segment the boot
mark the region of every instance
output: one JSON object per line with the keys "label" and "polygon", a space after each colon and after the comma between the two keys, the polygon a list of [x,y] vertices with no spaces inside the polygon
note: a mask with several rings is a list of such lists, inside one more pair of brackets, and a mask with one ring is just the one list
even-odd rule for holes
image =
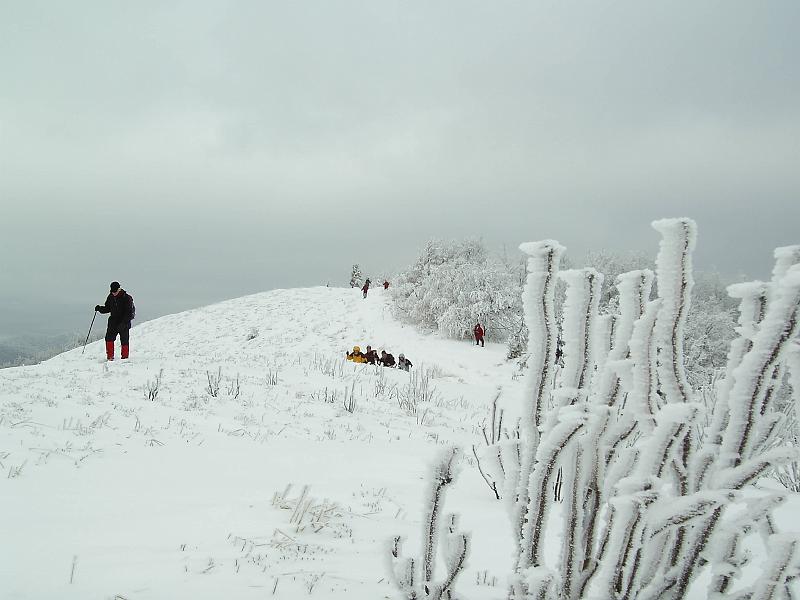
{"label": "boot", "polygon": [[112,361],[114,360],[114,342],[112,341],[106,341],[106,348],[107,360]]}
{"label": "boot", "polygon": [[128,359],[129,355],[129,346],[127,345],[122,345],[121,348],[121,359]]}

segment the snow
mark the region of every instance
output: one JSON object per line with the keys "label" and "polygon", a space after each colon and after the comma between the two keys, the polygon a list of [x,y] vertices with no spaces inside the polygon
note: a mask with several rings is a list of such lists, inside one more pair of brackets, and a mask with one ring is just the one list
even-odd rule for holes
{"label": "snow", "polygon": [[[388,541],[397,534],[409,537],[408,551],[418,551],[430,463],[443,446],[476,444],[499,384],[512,399],[521,386],[502,344],[487,343],[485,348],[420,333],[393,320],[384,290],[373,290],[365,301],[359,289],[319,288],[271,291],[141,323],[131,330],[131,360],[105,363],[102,340],[37,365],[0,371],[0,526],[0,596],[4,599],[87,598],[294,598],[314,593],[326,598],[380,598],[394,595],[385,566]],[[460,530],[492,542],[472,548],[458,587],[474,599],[501,596],[512,554],[506,515],[469,458],[443,510],[462,513]],[[412,414],[397,402],[410,383],[410,373],[344,362],[345,351],[357,343],[408,355],[419,374],[429,373],[431,398]],[[306,484],[311,505],[300,523],[291,519],[297,500]],[[147,401],[142,388],[164,370],[156,401]],[[207,393],[208,377],[222,374],[217,398]],[[355,413],[346,412],[342,404],[345,391],[357,398]],[[272,502],[289,484],[294,485],[282,501]],[[324,514],[312,525],[314,509]],[[495,579],[496,586],[475,583]]]}
{"label": "snow", "polygon": [[[318,288],[271,291],[141,323],[131,331],[131,360],[105,363],[102,340],[37,365],[0,371],[0,599],[27,599],[296,598],[314,595],[328,599],[369,600],[400,597],[388,567],[393,539],[406,540],[393,578],[403,579],[408,559],[420,570],[426,518],[430,518],[431,473],[449,447],[462,448],[461,469],[441,501],[441,543],[433,580],[442,583],[460,555],[461,540],[469,540],[466,564],[455,585],[458,597],[474,600],[506,598],[508,584],[535,589],[550,589],[562,544],[557,536],[548,536],[537,549],[546,567],[526,568],[514,580],[516,525],[481,477],[469,447],[485,448],[482,429],[490,423],[492,403],[497,396],[509,431],[530,408],[531,381],[524,385],[503,344],[487,343],[486,348],[422,333],[393,319],[386,292],[377,288],[364,300],[359,289]],[[646,348],[661,304],[642,293],[624,312],[620,327],[633,333],[632,344],[612,348],[603,378],[630,370],[637,360],[648,362]],[[545,487],[555,465],[553,455],[596,415],[576,405],[544,413],[537,476],[531,488]],[[415,366],[410,373],[344,361],[345,350],[368,345],[408,356]],[[630,495],[616,503],[616,519],[628,520],[647,480],[645,466],[660,462],[655,447],[640,460],[639,476],[621,483],[631,485]],[[692,518],[709,496],[680,499],[664,497],[664,524]],[[662,407],[655,425],[666,432],[685,425],[697,407],[680,403]],[[558,258],[563,248],[549,243],[527,246],[536,283],[546,286],[545,254]],[[799,503],[795,494],[777,512],[778,531],[792,531]],[[748,539],[748,548],[761,553],[746,569],[760,569],[768,558],[761,541]],[[782,540],[785,549],[767,565],[796,562],[795,547]],[[520,461],[503,460],[509,469],[501,491],[512,491]],[[626,468],[606,478],[615,481],[635,467],[636,452],[624,450]],[[643,379],[636,384],[642,414],[652,385]],[[545,331],[553,312],[548,311],[531,331]],[[519,451],[512,439],[499,446],[506,456]],[[689,597],[705,598],[703,576]],[[638,284],[649,291],[651,274],[640,275]],[[556,519],[563,507],[554,503],[547,519]],[[156,400],[145,398],[159,377]],[[215,397],[207,388],[219,377],[219,391]],[[551,363],[552,356],[542,352],[536,360]],[[607,420],[610,408],[593,408]],[[345,396],[353,401],[351,412],[344,407]],[[785,278],[795,287],[796,270]],[[622,539],[608,541],[618,552]],[[530,315],[543,307],[527,306]]]}

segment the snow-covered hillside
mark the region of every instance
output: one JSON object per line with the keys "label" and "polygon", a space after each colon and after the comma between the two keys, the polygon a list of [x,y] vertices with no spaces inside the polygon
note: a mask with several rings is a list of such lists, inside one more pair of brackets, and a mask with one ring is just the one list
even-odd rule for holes
{"label": "snow-covered hillside", "polygon": [[[431,463],[441,450],[454,444],[464,449],[461,474],[445,499],[445,511],[460,513],[460,530],[473,534],[466,565],[455,587],[461,597],[477,600],[505,599],[515,558],[513,530],[503,502],[496,500],[471,457],[473,443],[480,453],[495,397],[504,410],[503,427],[512,431],[522,407],[523,381],[513,364],[505,360],[505,344],[489,342],[485,347],[423,334],[393,319],[384,290],[374,290],[366,300],[357,289],[314,288],[271,291],[143,323],[131,331],[131,360],[106,363],[102,340],[38,365],[0,370],[0,599],[139,600],[173,598],[211,599],[304,598],[363,600],[399,597],[388,579],[388,550],[393,535],[408,536],[402,555],[420,558]],[[415,365],[410,373],[344,361],[344,352],[356,344],[405,354]],[[797,495],[775,513],[780,530],[795,530]],[[548,560],[557,560],[563,544],[559,536],[551,536],[542,548]],[[708,576],[700,576],[688,597],[706,598]],[[755,536],[746,546],[759,558],[769,554]],[[758,558],[744,569],[751,579],[764,561]]]}
{"label": "snow-covered hillside", "polygon": [[[423,335],[393,320],[383,290],[374,290],[365,301],[357,289],[315,288],[271,291],[135,325],[131,332],[131,360],[105,363],[102,340],[37,365],[0,371],[0,528],[0,598],[9,599],[298,598],[308,596],[365,600],[392,596],[384,560],[388,541],[395,533],[411,536],[405,552],[416,552],[428,464],[441,447],[453,443],[469,448],[482,440],[481,428],[498,387],[510,408],[522,388],[500,342],[479,349],[472,344]],[[475,598],[503,598],[512,553],[508,521],[472,462],[468,461],[448,504],[463,512],[462,528],[488,543],[476,544],[458,587]],[[344,362],[344,352],[356,344],[405,354],[415,365],[412,373]]]}

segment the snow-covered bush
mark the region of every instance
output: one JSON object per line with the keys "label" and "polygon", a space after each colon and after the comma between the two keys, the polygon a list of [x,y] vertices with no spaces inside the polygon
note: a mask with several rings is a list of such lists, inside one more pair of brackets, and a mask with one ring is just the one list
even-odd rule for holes
{"label": "snow-covered bush", "polygon": [[[716,271],[695,271],[693,296],[685,325],[685,364],[688,378],[694,387],[701,386],[711,381],[727,361],[727,348],[734,337],[736,301],[728,296],[722,277]],[[602,288],[599,304],[599,312],[603,315],[613,315],[618,312],[619,294],[615,283],[620,275],[628,272],[654,269],[653,260],[644,253],[637,251],[625,252],[589,251],[582,260],[584,265],[595,269],[604,275],[606,285]],[[656,282],[650,296],[656,293]]]}
{"label": "snow-covered bush", "polygon": [[512,333],[519,331],[521,323],[521,311],[518,280],[513,268],[489,254],[481,242],[476,240],[444,242],[433,240],[428,242],[415,263],[406,272],[399,274],[390,290],[395,303],[396,312],[402,318],[426,329],[439,331],[451,337],[469,337],[477,320],[483,324],[490,338],[505,340]]}
{"label": "snow-covered bush", "polygon": [[291,497],[292,484],[288,484],[282,492],[274,492],[272,500],[272,507],[290,512],[289,523],[294,534],[303,532],[318,533],[324,529],[330,527],[335,520],[341,518],[342,512],[337,503],[325,499],[321,501],[310,496],[310,485],[304,485],[296,498]]}
{"label": "snow-covered bush", "polygon": [[354,264],[351,273],[350,288],[360,288],[362,285],[362,276],[359,264]]}
{"label": "snow-covered bush", "polygon": [[219,396],[220,387],[222,379],[222,369],[223,368],[219,367],[217,373],[215,374],[210,371],[206,370],[207,379],[207,383],[205,390],[210,396],[215,398]]}
{"label": "snow-covered bush", "polygon": [[[741,284],[730,289],[740,301],[738,336],[731,344],[711,415],[705,420],[684,365],[686,328],[693,285],[691,257],[696,237],[696,225],[686,218],[654,222],[663,239],[656,263],[658,298],[650,299],[655,274],[645,268],[617,276],[618,312],[601,317],[602,276],[593,268],[572,270],[562,274],[567,287],[563,309],[564,367],[557,376],[554,368],[557,333],[554,286],[564,248],[552,241],[521,245],[529,260],[524,297],[525,319],[530,329],[524,426],[519,445],[520,467],[504,495],[515,532],[517,553],[510,594],[515,600],[601,598],[682,599],[702,572],[707,573],[709,598],[789,598],[788,583],[800,570],[800,539],[776,534],[770,512],[783,501],[783,495],[754,489],[749,485],[774,467],[797,459],[797,450],[773,443],[783,417],[774,400],[800,327],[800,252],[776,251],[778,265],[769,284]],[[745,536],[756,529],[763,532],[771,552],[756,580],[739,581],[743,567],[753,559],[743,546]],[[558,468],[563,468],[563,505],[556,508],[551,491]],[[544,553],[547,539],[563,550],[556,559]]]}

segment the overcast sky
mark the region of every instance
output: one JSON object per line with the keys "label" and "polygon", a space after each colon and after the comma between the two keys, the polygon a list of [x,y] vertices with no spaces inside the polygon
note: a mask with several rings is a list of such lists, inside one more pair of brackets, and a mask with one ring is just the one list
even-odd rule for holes
{"label": "overcast sky", "polygon": [[493,250],[543,238],[559,239],[573,258],[590,249],[634,249],[656,254],[658,237],[648,224],[659,217],[691,216],[700,226],[696,265],[729,274],[768,277],[773,247],[800,242],[800,4],[795,0],[758,2],[732,0],[667,2],[567,0],[543,2],[430,1],[154,2],[14,2],[0,0],[0,334],[33,327],[55,332],[87,322],[115,278],[134,294],[142,319],[276,287],[347,284],[352,263],[360,262],[365,275],[397,270],[411,262],[426,239],[480,236]]}

